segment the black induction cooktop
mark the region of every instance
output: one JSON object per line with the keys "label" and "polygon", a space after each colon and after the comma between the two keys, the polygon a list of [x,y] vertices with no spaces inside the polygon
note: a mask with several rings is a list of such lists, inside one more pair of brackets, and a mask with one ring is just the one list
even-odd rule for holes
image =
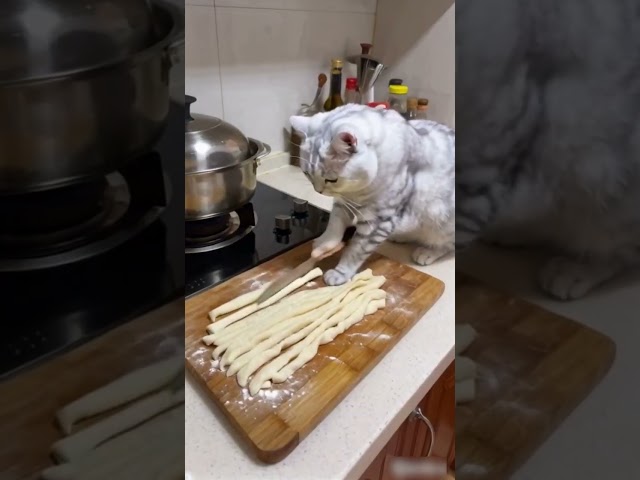
{"label": "black induction cooktop", "polygon": [[259,182],[251,202],[255,215],[255,228],[240,240],[228,246],[208,252],[186,254],[185,269],[186,273],[185,294],[188,297],[214,286],[224,281],[318,236],[326,229],[329,213]]}
{"label": "black induction cooktop", "polygon": [[153,199],[161,213],[150,224],[117,247],[85,260],[43,269],[0,273],[0,315],[4,332],[0,341],[0,380],[51,356],[74,347],[108,330],[184,295],[184,170],[183,164],[184,142],[184,106],[172,103],[168,124],[154,152],[138,160],[137,180],[148,185],[155,184],[164,176],[168,185],[160,196]]}

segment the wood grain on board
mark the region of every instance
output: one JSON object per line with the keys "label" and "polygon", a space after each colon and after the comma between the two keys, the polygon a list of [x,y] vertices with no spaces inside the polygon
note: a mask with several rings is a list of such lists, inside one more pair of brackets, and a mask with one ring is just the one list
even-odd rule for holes
{"label": "wood grain on board", "polygon": [[609,369],[615,355],[615,345],[609,338],[587,327],[484,285],[474,279],[456,272],[456,323],[469,323],[478,331],[478,337],[463,354],[476,362],[478,366],[475,401],[456,407],[456,473],[459,478],[478,480],[499,480],[508,478],[544,441],[599,382]]}
{"label": "wood grain on board", "polygon": [[183,302],[180,300],[167,305],[116,328],[81,346],[0,383],[0,432],[2,436],[2,447],[0,451],[0,478],[22,480],[39,478],[39,472],[54,464],[50,457],[51,445],[64,436],[55,422],[55,413],[62,407],[82,396],[105,385],[131,371],[167,357],[182,348],[183,320]]}
{"label": "wood grain on board", "polygon": [[[383,288],[387,293],[387,307],[365,318],[329,343],[320,347],[317,356],[284,382],[251,398],[246,390],[239,387],[235,377],[229,377],[212,366],[211,354],[213,349],[204,345],[201,340],[209,323],[208,312],[215,307],[251,290],[256,289],[309,258],[312,245],[308,243],[295,248],[220,285],[188,299],[185,305],[185,343],[187,367],[261,460],[268,463],[275,463],[286,457],[358,383],[426,312],[440,297],[444,289],[443,282],[428,275],[379,255],[373,255],[362,268],[372,268],[374,275],[384,275],[387,280]],[[324,271],[334,266],[336,257],[322,261],[319,265]],[[326,286],[320,278],[312,283],[315,287]]]}

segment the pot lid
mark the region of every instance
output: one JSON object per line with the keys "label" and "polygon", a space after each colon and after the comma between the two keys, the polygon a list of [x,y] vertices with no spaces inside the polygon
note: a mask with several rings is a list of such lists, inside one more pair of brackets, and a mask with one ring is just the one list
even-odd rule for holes
{"label": "pot lid", "polygon": [[14,81],[35,77],[47,76],[90,67],[126,58],[153,45],[161,36],[155,21],[154,7],[151,0],[60,0],[4,1],[0,1],[0,36],[3,40],[0,50],[0,81]]}
{"label": "pot lid", "polygon": [[238,164],[250,156],[249,140],[240,130],[231,124],[216,117],[191,113],[191,104],[197,101],[195,97],[185,95],[185,174],[194,173],[232,166]]}

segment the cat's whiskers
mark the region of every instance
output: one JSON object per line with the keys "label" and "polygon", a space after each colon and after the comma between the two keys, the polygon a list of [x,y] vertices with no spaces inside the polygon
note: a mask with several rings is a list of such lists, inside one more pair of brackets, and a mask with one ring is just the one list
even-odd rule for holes
{"label": "cat's whiskers", "polygon": [[371,221],[367,219],[360,209],[355,205],[354,206],[354,202],[340,194],[336,193],[334,195],[341,200],[343,205],[355,216],[357,221],[359,217],[368,224],[370,228],[373,228],[373,225]]}

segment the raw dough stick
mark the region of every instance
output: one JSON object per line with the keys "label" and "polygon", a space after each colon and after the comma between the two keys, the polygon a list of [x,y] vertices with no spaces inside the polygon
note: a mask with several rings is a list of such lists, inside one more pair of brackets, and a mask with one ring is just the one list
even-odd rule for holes
{"label": "raw dough stick", "polygon": [[98,389],[76,400],[58,411],[56,415],[57,421],[63,432],[67,435],[71,432],[73,424],[80,420],[112,409],[148,394],[165,386],[184,369],[184,355],[178,355],[170,358],[133,371]]}
{"label": "raw dough stick", "polygon": [[[294,316],[311,311],[330,301],[330,295],[319,295],[317,291],[313,290],[306,292],[311,295],[290,300],[286,298],[279,311],[275,311],[268,316],[262,318],[260,323],[249,330],[239,332],[238,334],[226,337],[216,342],[217,347],[214,351],[214,358],[221,353],[229,349],[235,344],[242,343],[250,338],[261,335],[264,330],[287,321]],[[227,363],[228,355],[223,357],[223,364]]]}
{"label": "raw dough stick", "polygon": [[[379,281],[359,281],[349,283],[346,288],[342,288],[340,292],[332,292],[333,295],[310,301],[301,298],[293,306],[295,310],[290,311],[291,316],[284,317],[277,323],[259,331],[250,336],[240,337],[233,342],[227,349],[221,361],[221,365],[225,366],[235,361],[239,356],[248,352],[257,355],[260,350],[265,350],[275,345],[287,336],[300,330],[330,309],[339,304],[343,298],[350,296],[356,291],[360,294],[365,291],[378,288]],[[235,366],[232,373],[227,372],[227,377],[238,371],[239,367]],[[288,332],[284,337],[278,337],[284,331]],[[259,344],[264,348],[258,349]]]}
{"label": "raw dough stick", "polygon": [[459,354],[467,349],[475,339],[477,335],[477,333],[471,325],[467,324],[462,324],[460,325],[456,325],[455,330],[455,355]]}
{"label": "raw dough stick", "polygon": [[[291,362],[276,374],[277,384],[285,381],[299,369],[315,357],[317,353],[319,346],[331,342],[333,339],[356,323],[362,320],[365,316],[373,314],[378,310],[385,307],[386,303],[385,299],[380,295],[381,298],[373,300],[362,308],[360,308],[346,319],[323,333],[321,337],[308,346]],[[267,385],[263,384],[261,388],[269,388]]]}
{"label": "raw dough stick", "polygon": [[209,326],[211,333],[215,333],[229,325],[245,317],[254,312],[270,306],[307,283],[312,280],[322,275],[322,270],[319,268],[315,268],[304,276],[296,280],[265,301],[260,304],[253,303],[237,311],[221,320],[217,321]]}
{"label": "raw dough stick", "polygon": [[[216,344],[228,337],[230,338],[244,331],[249,330],[251,326],[255,325],[258,321],[271,314],[275,314],[284,308],[280,303],[279,303],[249,315],[244,319],[231,325],[216,333],[210,333],[203,338],[204,343],[208,345]],[[207,325],[207,332],[211,331],[212,324]]]}
{"label": "raw dough stick", "polygon": [[210,311],[209,315],[211,322],[215,322],[216,318],[221,315],[229,313],[251,304],[258,300],[260,296],[271,284],[271,282],[262,287],[239,296],[233,300],[219,306]]}
{"label": "raw dough stick", "polygon": [[239,382],[246,382],[246,378],[267,362],[280,354],[282,350],[296,343],[306,337],[325,321],[347,304],[369,291],[379,288],[384,282],[383,277],[373,277],[372,281],[358,286],[351,291],[346,290],[339,296],[335,298],[323,308],[317,309],[305,315],[288,320],[287,325],[278,329],[272,329],[265,331],[258,345],[253,339],[243,345],[239,352],[243,354],[234,361],[234,357],[229,359],[233,361],[227,373],[227,377],[239,371]]}
{"label": "raw dough stick", "polygon": [[475,379],[469,377],[468,379],[455,383],[455,398],[456,404],[463,403],[471,401],[475,398]]}
{"label": "raw dough stick", "polygon": [[[285,301],[293,301],[293,297],[298,298],[301,296],[323,296],[332,295],[332,293],[346,287],[346,284],[339,286],[318,288],[314,290],[308,290],[295,293],[287,298]],[[239,327],[237,323],[233,325],[227,326],[223,325],[223,329],[218,328],[221,322],[219,321],[214,324],[211,324],[207,327],[207,331],[213,335],[214,343],[218,343],[218,340],[228,332],[232,331],[233,328],[242,328],[242,326]],[[373,275],[370,268],[359,273],[352,279],[350,283],[359,280],[365,280],[370,279]],[[259,312],[244,316],[246,322],[250,317],[255,320],[257,315],[262,314],[266,310],[260,310]],[[290,308],[290,302],[288,307],[282,305],[283,302],[270,307],[271,309],[278,308]],[[220,321],[226,321],[230,317],[226,317]],[[284,291],[283,289],[278,295]],[[271,310],[275,314],[275,310]],[[269,317],[271,314],[265,316]],[[292,286],[293,284],[288,285]]]}
{"label": "raw dough stick", "polygon": [[291,375],[315,356],[317,352],[319,345],[327,343],[331,341],[338,335],[354,324],[360,322],[365,315],[376,312],[379,305],[385,306],[376,301],[383,301],[386,292],[377,289],[358,305],[358,309],[350,315],[339,322],[333,327],[320,332],[300,352],[296,358],[272,376],[272,381],[279,383],[286,381]]}
{"label": "raw dough stick", "polygon": [[[184,404],[160,415],[134,429],[130,430],[90,451],[73,462],[46,469],[40,475],[45,480],[101,480],[124,479],[160,478],[169,478],[162,475],[172,466],[169,462],[176,463],[175,452],[175,439],[176,426],[180,426],[184,418]],[[149,468],[154,460],[164,462],[156,468]],[[184,454],[180,451],[179,456]]]}
{"label": "raw dough stick", "polygon": [[[258,388],[270,388],[271,381],[264,382],[261,387],[258,386],[264,377],[273,374],[272,376],[279,377],[277,382],[274,377],[274,383],[281,383],[287,379],[305,364],[314,358],[317,353],[319,345],[330,342],[338,335],[343,332],[351,326],[360,321],[367,315],[374,314],[379,308],[384,308],[385,304],[384,298],[370,301],[366,300],[350,315],[336,326],[328,330],[313,342],[302,349],[297,357],[292,361],[275,373],[273,368],[271,371],[259,372],[250,384],[250,389],[253,388],[256,393]],[[377,294],[376,296],[380,297],[383,295]],[[379,292],[385,293],[380,290]]]}
{"label": "raw dough stick", "polygon": [[[240,338],[250,337],[258,333],[270,325],[284,321],[289,317],[291,312],[304,296],[294,298],[292,296],[277,304],[255,313],[248,317],[214,334],[206,336],[211,338],[216,346],[212,355],[213,359],[218,359],[226,349]],[[299,292],[300,294],[305,292]]]}
{"label": "raw dough stick", "polygon": [[52,451],[55,457],[64,461],[70,461],[79,457],[99,444],[123,432],[180,403],[184,402],[184,389],[177,392],[164,390],[139,401],[123,410],[73,435],[57,441],[52,447]]}
{"label": "raw dough stick", "polygon": [[[213,359],[218,359],[227,348],[239,338],[251,337],[258,334],[270,325],[283,322],[294,313],[301,313],[301,309],[311,310],[315,307],[309,303],[316,301],[315,305],[319,305],[343,291],[352,289],[372,278],[372,271],[368,269],[355,276],[352,281],[344,285],[335,287],[326,287],[294,293],[277,304],[255,313],[236,323],[214,334],[206,336],[203,340],[207,343],[211,342],[216,344],[213,354]],[[242,326],[246,323],[247,327]]]}
{"label": "raw dough stick", "polygon": [[[341,306],[337,304],[313,313],[313,315],[305,315],[308,319],[312,320],[312,323],[306,322],[296,325],[294,331],[281,331],[276,335],[261,342],[256,347],[251,349],[238,357],[230,366],[227,372],[227,377],[235,374],[246,366],[245,371],[251,370],[247,377],[265,363],[279,355],[285,348],[296,343],[307,336],[316,327],[317,322],[321,322],[327,319],[337,311]],[[315,321],[312,319],[320,314],[320,318]],[[297,328],[303,326],[302,330]]]}
{"label": "raw dough stick", "polygon": [[470,359],[466,357],[460,356],[455,357],[455,381],[458,382],[471,378],[476,378],[476,364]]}
{"label": "raw dough stick", "polygon": [[[271,314],[275,315],[278,312],[284,308],[280,302],[276,304],[254,313],[248,316],[244,319],[229,326],[215,333],[210,333],[202,339],[207,345],[216,344],[228,337],[231,338],[241,332],[249,330],[251,326],[258,324],[259,321]],[[212,324],[207,325],[207,331],[212,332]],[[291,296],[299,295],[300,292],[294,294]]]}
{"label": "raw dough stick", "polygon": [[[255,395],[267,380],[275,380],[274,376],[277,372],[294,358],[325,331],[326,329],[335,325],[352,315],[360,308],[364,311],[371,298],[378,290],[372,292],[368,292],[347,304],[340,310],[318,326],[302,341],[293,346],[266,365],[255,375],[251,382],[250,389],[250,394]],[[238,375],[238,382],[243,387],[242,382],[246,383],[241,371]],[[383,279],[384,282],[384,277],[378,277]]]}

